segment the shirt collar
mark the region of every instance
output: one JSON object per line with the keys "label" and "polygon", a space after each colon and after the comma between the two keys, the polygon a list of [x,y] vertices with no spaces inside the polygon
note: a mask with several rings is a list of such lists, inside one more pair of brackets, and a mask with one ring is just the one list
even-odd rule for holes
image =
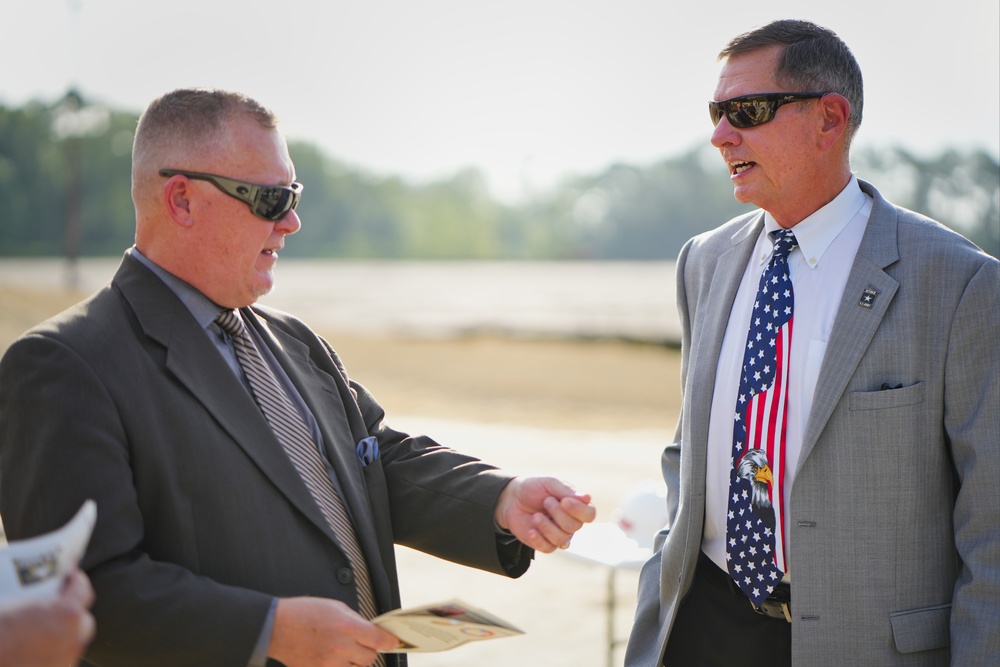
{"label": "shirt collar", "polygon": [[[810,268],[815,268],[833,241],[844,229],[866,203],[866,196],[860,188],[856,175],[852,174],[850,181],[836,198],[804,219],[793,227],[795,237],[803,259]],[[770,213],[765,212],[764,227],[765,234],[781,229]],[[760,252],[759,261],[764,264],[770,257],[773,248],[770,243],[766,243]]]}
{"label": "shirt collar", "polygon": [[148,268],[163,281],[188,309],[202,328],[208,328],[215,325],[214,321],[223,308],[212,301],[193,286],[165,270],[143,254],[134,245],[126,252]]}

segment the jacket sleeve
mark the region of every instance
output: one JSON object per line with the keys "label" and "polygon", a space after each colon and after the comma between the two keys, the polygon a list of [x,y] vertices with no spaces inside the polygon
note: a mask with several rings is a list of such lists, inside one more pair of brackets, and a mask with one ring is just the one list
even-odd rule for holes
{"label": "jacket sleeve", "polygon": [[951,625],[952,665],[979,665],[988,656],[1000,655],[1000,570],[1000,470],[1000,335],[1000,263],[991,259],[983,265],[967,286],[957,309],[950,336],[945,377],[945,428],[958,481],[954,510],[955,545],[962,562],[962,569],[954,591]]}
{"label": "jacket sleeve", "polygon": [[[680,473],[681,443],[683,439],[683,427],[684,417],[682,405],[675,431],[673,442],[666,446],[661,458],[662,473],[667,489],[667,521],[664,536],[672,526],[676,517],[680,498]],[[681,387],[685,387],[690,358],[691,336],[691,321],[685,275],[687,261],[693,242],[689,241],[682,248],[678,258],[676,272],[676,303],[682,333],[681,346]],[[662,535],[657,542],[657,549],[662,541]]]}
{"label": "jacket sleeve", "polygon": [[[271,596],[217,582],[170,563],[151,558],[145,548],[146,526],[130,460],[130,444],[120,407],[112,398],[99,373],[66,342],[50,335],[30,334],[11,346],[0,363],[0,508],[9,539],[22,539],[60,527],[78,508],[82,498],[93,498],[98,504],[98,519],[82,565],[92,580],[97,596],[93,610],[99,630],[85,657],[102,665],[170,665],[183,664],[246,665],[266,615]],[[117,368],[119,374],[133,369]]]}
{"label": "jacket sleeve", "polygon": [[384,409],[364,386],[349,378],[340,359],[330,345],[324,340],[326,351],[336,366],[340,382],[346,382],[359,410],[363,433],[378,438],[380,458],[374,463],[384,476],[388,500],[388,510],[395,542],[459,564],[516,578],[527,570],[535,552],[519,541],[497,532],[494,509],[500,494],[515,475],[438,442],[426,435],[413,435],[393,429],[386,422]]}

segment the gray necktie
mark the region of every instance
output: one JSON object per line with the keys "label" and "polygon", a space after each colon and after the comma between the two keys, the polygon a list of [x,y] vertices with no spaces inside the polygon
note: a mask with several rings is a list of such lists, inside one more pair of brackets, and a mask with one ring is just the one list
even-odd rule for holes
{"label": "gray necktie", "polygon": [[291,460],[349,558],[353,568],[361,614],[368,619],[375,618],[377,611],[366,560],[360,548],[354,528],[343,502],[328,475],[317,446],[305,422],[281,386],[249,335],[237,310],[225,310],[217,317],[216,323],[232,337],[237,359],[251,388],[254,397],[266,419]]}

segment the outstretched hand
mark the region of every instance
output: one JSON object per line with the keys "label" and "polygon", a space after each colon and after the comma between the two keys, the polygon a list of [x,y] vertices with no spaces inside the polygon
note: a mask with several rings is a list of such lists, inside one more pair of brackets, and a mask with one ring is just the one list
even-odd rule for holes
{"label": "outstretched hand", "polygon": [[578,494],[572,487],[557,479],[549,477],[517,477],[506,486],[498,499],[495,511],[496,524],[509,531],[522,543],[544,553],[550,553],[559,548],[567,547],[573,534],[595,518],[596,510],[591,503],[591,497],[587,494]]}

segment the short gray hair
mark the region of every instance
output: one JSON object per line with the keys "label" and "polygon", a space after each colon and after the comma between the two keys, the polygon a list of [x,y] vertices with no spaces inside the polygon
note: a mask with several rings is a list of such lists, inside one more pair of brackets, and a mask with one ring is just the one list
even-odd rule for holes
{"label": "short gray hair", "polygon": [[132,149],[132,164],[141,163],[149,152],[155,153],[170,147],[195,147],[209,145],[218,139],[229,121],[238,116],[247,116],[268,130],[278,127],[278,119],[272,111],[257,101],[241,93],[219,90],[196,88],[182,88],[168,93],[152,101],[140,117]]}
{"label": "short gray hair", "polygon": [[720,60],[777,45],[783,46],[774,74],[776,82],[794,92],[834,92],[844,96],[849,101],[851,109],[847,131],[848,146],[862,123],[864,98],[862,73],[858,62],[843,40],[832,31],[807,21],[786,19],[776,21],[737,36],[731,40],[719,54]]}
{"label": "short gray hair", "polygon": [[194,154],[202,153],[224,138],[224,132],[228,124],[236,118],[249,118],[265,129],[276,129],[279,120],[272,111],[253,99],[241,93],[221,90],[192,88],[174,90],[152,101],[139,119],[133,143],[132,164],[133,197],[136,197],[136,185],[144,179],[150,183],[160,167],[186,168],[186,164],[164,164],[165,157],[187,152]]}

